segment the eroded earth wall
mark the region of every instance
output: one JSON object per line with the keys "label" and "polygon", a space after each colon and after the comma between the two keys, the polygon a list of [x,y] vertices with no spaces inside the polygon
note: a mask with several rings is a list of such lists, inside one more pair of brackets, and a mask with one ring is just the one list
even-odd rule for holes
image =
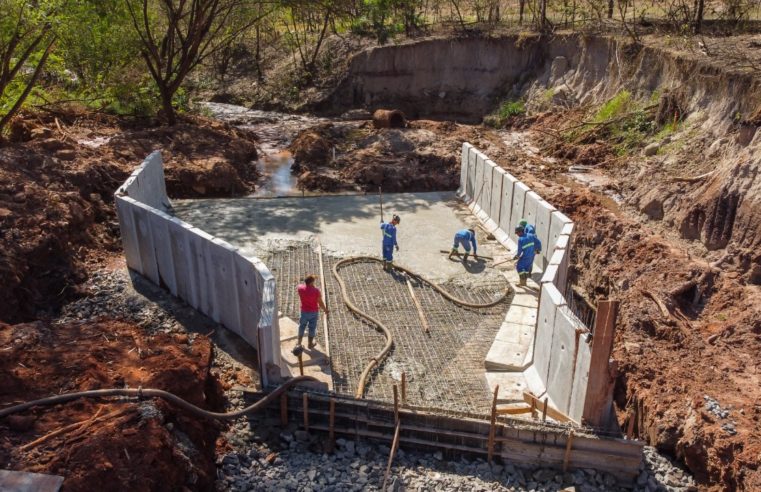
{"label": "eroded earth wall", "polygon": [[[601,104],[626,89],[634,100],[667,100],[697,137],[688,146],[701,151],[685,157],[653,156],[629,167],[631,185],[622,190],[628,202],[647,213],[655,209],[653,217],[676,229],[684,239],[699,239],[709,250],[722,249],[733,243],[748,250],[751,263],[759,259],[753,252],[761,243],[761,111],[761,79],[758,74],[720,69],[709,59],[633,43],[625,39],[572,34],[549,37],[523,36],[459,39],[431,39],[400,45],[372,48],[353,57],[348,73],[334,91],[314,109],[336,113],[357,107],[401,109],[411,118],[433,118],[475,123],[496,109],[501,101],[522,99],[528,101],[544,101],[560,107]],[[709,177],[692,181],[672,179],[697,176],[712,171]],[[761,283],[761,267],[753,277]]]}

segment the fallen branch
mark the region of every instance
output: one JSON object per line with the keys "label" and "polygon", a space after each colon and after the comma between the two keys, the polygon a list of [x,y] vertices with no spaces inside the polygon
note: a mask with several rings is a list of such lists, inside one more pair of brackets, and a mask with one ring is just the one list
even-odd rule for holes
{"label": "fallen branch", "polygon": [[18,448],[22,451],[27,451],[57,436],[76,430],[85,430],[93,424],[122,414],[132,409],[128,408],[123,408],[110,413],[100,417],[98,416],[104,407],[100,407],[94,416],[89,419],[71,424],[62,428],[60,428]]}
{"label": "fallen branch", "polygon": [[714,170],[707,173],[698,176],[692,177],[675,177],[670,179],[670,181],[675,182],[686,182],[691,183],[695,182],[700,181],[714,174],[717,170]]}
{"label": "fallen branch", "polygon": [[652,299],[656,303],[664,317],[671,317],[670,311],[665,304],[657,295],[652,292],[647,290],[643,290],[643,294]]}

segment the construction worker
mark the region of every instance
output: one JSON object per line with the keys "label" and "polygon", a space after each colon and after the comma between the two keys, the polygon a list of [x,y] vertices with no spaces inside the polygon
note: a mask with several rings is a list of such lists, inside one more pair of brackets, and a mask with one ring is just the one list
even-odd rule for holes
{"label": "construction worker", "polygon": [[380,228],[383,234],[382,243],[382,256],[384,265],[383,266],[384,270],[388,271],[393,265],[393,251],[395,247],[398,252],[399,248],[396,237],[396,227],[400,222],[400,217],[394,214],[390,223],[381,222]]}
{"label": "construction worker", "polygon": [[[519,226],[523,227],[527,235],[528,234],[533,234],[535,238],[535,254],[541,254],[542,246],[541,242],[536,234],[535,230],[535,226],[528,223],[526,219],[521,219],[519,222]],[[529,276],[533,271],[533,261],[529,269]]]}
{"label": "construction worker", "polygon": [[316,334],[319,311],[321,308],[327,316],[329,312],[323,301],[320,289],[314,286],[318,276],[311,274],[306,276],[303,283],[299,284],[297,291],[300,299],[301,307],[301,312],[298,331],[298,342],[297,346],[301,346],[305,330],[308,326],[308,346],[310,349],[315,347],[314,339]]}
{"label": "construction worker", "polygon": [[463,258],[463,262],[467,261],[467,259],[470,253],[471,245],[473,246],[474,259],[477,260],[477,247],[476,234],[473,228],[459,230],[456,234],[455,233],[453,246],[448,258],[451,259],[453,255],[460,255],[458,250],[460,245],[464,246],[465,254]]}
{"label": "construction worker", "polygon": [[[535,230],[535,226],[528,223],[526,219],[521,219],[519,222],[519,226],[523,227],[526,233],[536,234]],[[537,251],[538,254],[541,251]]]}
{"label": "construction worker", "polygon": [[513,259],[517,260],[516,268],[519,275],[519,286],[525,286],[528,278],[532,271],[533,267],[533,262],[537,249],[541,252],[541,244],[535,234],[526,232],[525,228],[519,225],[515,228],[515,232],[518,237],[518,249]]}

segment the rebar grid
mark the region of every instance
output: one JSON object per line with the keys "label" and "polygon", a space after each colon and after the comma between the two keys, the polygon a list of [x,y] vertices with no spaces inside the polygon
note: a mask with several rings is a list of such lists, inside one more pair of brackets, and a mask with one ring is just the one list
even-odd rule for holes
{"label": "rebar grid", "polygon": [[[394,346],[386,361],[372,372],[367,387],[366,398],[373,400],[393,401],[393,384],[400,385],[402,371],[407,375],[407,402],[411,405],[455,411],[480,413],[489,411],[490,395],[484,375],[484,360],[504,318],[508,303],[485,309],[471,309],[460,307],[446,299],[427,284],[397,272],[385,272],[377,262],[360,262],[342,267],[339,272],[345,282],[352,301],[363,311],[383,321],[393,334]],[[334,389],[339,394],[354,395],[362,369],[383,346],[385,339],[375,326],[360,320],[346,308],[341,298],[338,284],[332,273],[333,266],[341,259],[324,255],[325,279],[331,313],[329,321]],[[294,319],[298,318],[299,303],[294,286],[308,273],[319,273],[318,255],[306,244],[274,253],[268,264],[277,278],[280,311]],[[504,292],[505,280],[500,276],[476,277],[468,284],[445,283],[444,288],[459,299],[476,303],[488,303]],[[421,305],[431,333],[426,334],[407,284],[408,279]],[[322,324],[317,339],[323,341]]]}

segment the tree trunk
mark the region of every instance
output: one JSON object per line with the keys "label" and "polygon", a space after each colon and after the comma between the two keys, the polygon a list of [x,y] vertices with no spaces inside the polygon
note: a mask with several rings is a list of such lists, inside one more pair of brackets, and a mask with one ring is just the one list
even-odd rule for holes
{"label": "tree trunk", "polygon": [[525,6],[525,1],[527,0],[520,0],[519,5],[519,24],[522,25],[523,23],[524,14]]}
{"label": "tree trunk", "polygon": [[612,19],[613,18],[614,8],[614,0],[608,0],[608,8],[607,15],[608,19]]}
{"label": "tree trunk", "polygon": [[176,117],[176,113],[173,107],[172,103],[172,99],[173,95],[168,88],[164,87],[159,87],[161,98],[162,106],[168,125],[171,126],[175,125],[177,121]]}
{"label": "tree trunk", "polygon": [[541,0],[540,15],[540,22],[541,30],[545,30],[547,26],[547,19],[546,15],[547,5],[547,0]]}
{"label": "tree trunk", "polygon": [[694,32],[697,34],[701,32],[703,19],[704,15],[704,0],[697,0],[697,8],[696,12],[695,21]]}

